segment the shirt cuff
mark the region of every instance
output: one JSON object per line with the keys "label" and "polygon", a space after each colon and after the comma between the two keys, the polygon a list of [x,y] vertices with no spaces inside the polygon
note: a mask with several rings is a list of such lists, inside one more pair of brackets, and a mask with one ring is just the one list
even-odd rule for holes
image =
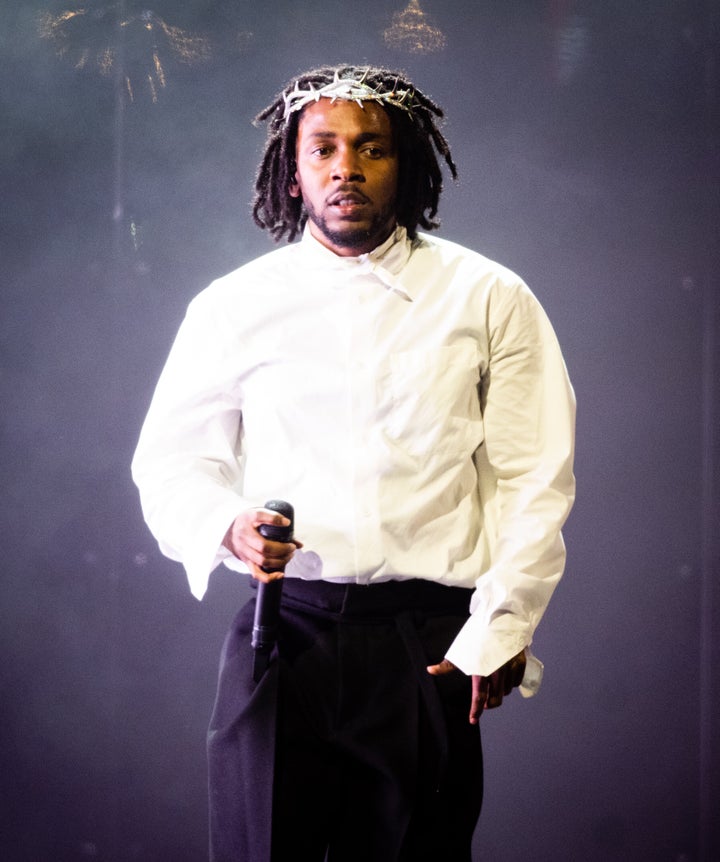
{"label": "shirt cuff", "polygon": [[247,502],[235,496],[219,505],[205,518],[185,550],[183,561],[192,595],[201,600],[207,590],[210,574],[222,561],[233,556],[222,544],[227,530],[240,513],[248,508]]}
{"label": "shirt cuff", "polygon": [[526,624],[511,615],[502,615],[481,630],[482,621],[477,617],[471,617],[460,631],[445,657],[467,675],[488,676],[520,652],[525,650],[526,664],[524,675],[519,687],[520,694],[526,698],[533,697],[539,690],[543,679],[544,665],[531,651],[529,647],[531,640]]}
{"label": "shirt cuff", "polygon": [[466,674],[473,675],[488,676],[520,652],[531,643],[532,634],[527,623],[510,614],[502,614],[489,623],[479,614],[472,614],[456,637],[445,657]]}

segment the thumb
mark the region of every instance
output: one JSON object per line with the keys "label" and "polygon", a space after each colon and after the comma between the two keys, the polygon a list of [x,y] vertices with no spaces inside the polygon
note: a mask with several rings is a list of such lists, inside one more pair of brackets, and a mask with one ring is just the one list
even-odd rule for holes
{"label": "thumb", "polygon": [[443,675],[455,670],[455,665],[447,659],[443,659],[440,663],[433,665],[427,667],[427,672],[432,675]]}

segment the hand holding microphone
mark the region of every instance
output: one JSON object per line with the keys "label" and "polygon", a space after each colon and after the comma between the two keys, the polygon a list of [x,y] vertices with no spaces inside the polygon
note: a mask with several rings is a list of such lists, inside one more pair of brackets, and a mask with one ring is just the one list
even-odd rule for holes
{"label": "hand holding microphone", "polygon": [[[302,543],[292,538],[292,530],[288,545],[283,538],[286,528],[273,522],[285,517],[284,511],[271,509],[267,507],[246,509],[237,516],[228,529],[222,543],[236,558],[243,561],[254,579],[265,582],[281,577],[284,569],[296,549],[302,547]],[[262,534],[265,528],[270,528],[270,533]],[[273,544],[280,541],[285,546]],[[281,502],[271,500],[270,503]]]}
{"label": "hand holding microphone", "polygon": [[[257,595],[252,635],[252,647],[254,651],[253,672],[254,681],[258,683],[268,666],[272,650],[277,640],[277,634],[283,578],[277,578],[267,582],[259,581]],[[293,541],[294,512],[292,505],[283,500],[270,500],[265,504],[264,508],[277,512],[289,520],[290,524],[286,526],[267,524],[260,524],[257,529],[264,538],[279,542],[288,543]],[[263,567],[263,571],[273,571],[275,570]]]}

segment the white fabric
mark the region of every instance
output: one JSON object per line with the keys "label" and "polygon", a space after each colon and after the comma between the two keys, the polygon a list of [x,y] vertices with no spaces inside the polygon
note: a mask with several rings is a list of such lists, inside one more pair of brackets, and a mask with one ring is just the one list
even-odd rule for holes
{"label": "white fabric", "polygon": [[564,568],[565,553],[560,531],[572,503],[574,398],[555,335],[537,300],[514,273],[451,242],[423,235],[411,242],[400,227],[379,249],[356,258],[338,257],[305,232],[302,241],[267,254],[208,286],[190,305],[156,389],[132,465],[146,519],[165,554],[184,563],[193,594],[203,597],[210,572],[220,563],[246,570],[220,543],[231,522],[243,510],[275,497],[289,500],[296,507],[295,535],[304,543],[287,568],[286,577],[341,579],[364,584],[403,577],[426,578],[457,586],[473,587],[472,615],[446,656],[466,673],[488,674],[528,645]]}

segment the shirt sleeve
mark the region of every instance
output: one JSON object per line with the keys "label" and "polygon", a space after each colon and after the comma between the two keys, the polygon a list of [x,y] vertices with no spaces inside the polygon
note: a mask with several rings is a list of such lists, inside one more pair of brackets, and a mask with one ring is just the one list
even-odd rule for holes
{"label": "shirt sleeve", "polygon": [[242,497],[242,411],[241,386],[233,372],[237,367],[237,355],[230,361],[233,337],[222,317],[202,294],[191,303],[158,382],[140,437],[132,465],[133,478],[139,489],[144,516],[163,554],[184,564],[192,593],[200,599],[206,590],[210,573],[222,560],[232,556],[221,544],[227,529],[241,511],[260,504]]}
{"label": "shirt sleeve", "polygon": [[495,293],[489,303],[489,360],[481,388],[485,440],[475,455],[490,566],[478,579],[471,603],[471,616],[448,651],[447,658],[467,674],[489,675],[528,645],[565,567],[565,550],[561,530],[574,500],[575,484],[573,475],[575,398],[554,331],[539,303],[525,285],[519,282],[512,290]]}

